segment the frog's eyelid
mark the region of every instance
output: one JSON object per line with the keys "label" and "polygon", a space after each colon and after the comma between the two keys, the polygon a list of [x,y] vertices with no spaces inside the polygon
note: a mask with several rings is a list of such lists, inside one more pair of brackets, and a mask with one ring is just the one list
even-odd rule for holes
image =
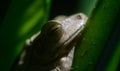
{"label": "frog's eyelid", "polygon": [[58,25],[52,28],[51,31],[54,31],[52,32],[56,31],[61,28],[62,25],[58,24]]}
{"label": "frog's eyelid", "polygon": [[[55,31],[63,26],[57,22],[54,21],[49,21],[48,24],[45,25],[44,30],[46,30],[46,32],[52,32],[52,31],[54,32]],[[50,24],[48,25],[48,24]]]}
{"label": "frog's eyelid", "polygon": [[54,32],[58,30],[60,28],[58,27],[57,27],[53,29],[49,32]]}

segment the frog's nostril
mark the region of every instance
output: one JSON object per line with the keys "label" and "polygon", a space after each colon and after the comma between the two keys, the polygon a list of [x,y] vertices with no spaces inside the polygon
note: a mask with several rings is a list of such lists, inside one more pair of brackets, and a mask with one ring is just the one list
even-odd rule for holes
{"label": "frog's nostril", "polygon": [[81,15],[77,15],[77,19],[82,19]]}

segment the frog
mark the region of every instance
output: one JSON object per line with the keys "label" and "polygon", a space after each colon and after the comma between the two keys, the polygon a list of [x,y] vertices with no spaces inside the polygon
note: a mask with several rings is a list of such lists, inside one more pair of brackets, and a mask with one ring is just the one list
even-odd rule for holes
{"label": "frog", "polygon": [[42,27],[41,32],[39,32],[34,35],[29,39],[26,40],[26,43],[25,48],[21,54],[15,70],[16,71],[49,71],[69,71],[73,68],[71,68],[72,64],[74,58],[75,44],[80,37],[81,32],[84,30],[86,23],[87,19],[88,19],[86,15],[83,13],[78,13],[68,16],[66,16],[62,15],[57,17],[52,20],[49,21]]}

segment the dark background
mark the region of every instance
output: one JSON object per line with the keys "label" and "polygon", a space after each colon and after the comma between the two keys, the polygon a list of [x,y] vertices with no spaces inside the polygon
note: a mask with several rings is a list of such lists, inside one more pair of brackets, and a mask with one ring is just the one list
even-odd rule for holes
{"label": "dark background", "polygon": [[76,11],[78,0],[52,0],[51,8],[50,13],[50,19],[54,18],[55,16],[62,15],[70,15],[76,13]]}
{"label": "dark background", "polygon": [[[55,16],[62,15],[70,15],[76,13],[76,11],[78,0],[50,0],[52,1],[51,4],[50,15],[49,19],[53,19]],[[1,0],[0,3],[0,24],[1,24],[6,14],[11,2],[11,0]]]}
{"label": "dark background", "polygon": [[11,2],[11,0],[0,0],[0,24],[1,24],[6,13],[8,9]]}

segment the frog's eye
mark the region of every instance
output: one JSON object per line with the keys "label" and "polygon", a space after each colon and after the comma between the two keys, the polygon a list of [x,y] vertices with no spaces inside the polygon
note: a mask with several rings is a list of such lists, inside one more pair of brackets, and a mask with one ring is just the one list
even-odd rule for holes
{"label": "frog's eye", "polygon": [[52,23],[54,24],[51,23],[48,30],[51,35],[52,33],[55,34],[61,31],[61,24],[57,23]]}
{"label": "frog's eye", "polygon": [[43,26],[41,34],[42,34],[44,38],[46,38],[47,41],[51,41],[55,42],[59,40],[61,37],[63,33],[62,29],[62,25],[57,22],[53,21],[51,21],[47,23]]}
{"label": "frog's eye", "polygon": [[77,15],[77,19],[82,19],[82,16],[81,15]]}

